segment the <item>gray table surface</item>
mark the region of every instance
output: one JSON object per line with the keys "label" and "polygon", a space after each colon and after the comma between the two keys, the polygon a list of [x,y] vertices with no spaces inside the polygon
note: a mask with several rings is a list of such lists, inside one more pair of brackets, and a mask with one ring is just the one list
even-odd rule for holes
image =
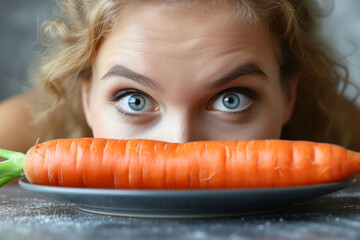
{"label": "gray table surface", "polygon": [[309,201],[297,203],[279,211],[260,215],[225,218],[197,219],[150,219],[114,217],[86,213],[78,210],[73,204],[57,201],[34,194],[15,186],[6,186],[0,189],[0,240],[7,239],[15,240],[20,239],[54,239],[58,240],[67,239],[148,239],[204,239],[208,240],[219,239],[241,240],[248,239],[360,239],[360,186],[355,186]]}

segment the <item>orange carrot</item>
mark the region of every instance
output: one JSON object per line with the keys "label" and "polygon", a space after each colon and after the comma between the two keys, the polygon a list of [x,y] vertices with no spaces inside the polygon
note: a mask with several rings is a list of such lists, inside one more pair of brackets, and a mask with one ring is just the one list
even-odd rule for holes
{"label": "orange carrot", "polygon": [[203,141],[180,144],[149,140],[123,140],[85,138],[81,139],[68,139],[54,140],[36,145],[29,150],[26,155],[16,155],[17,159],[23,158],[23,169],[26,177],[31,183],[56,186],[131,189],[210,189],[271,187],[294,186],[325,183],[343,180],[355,174],[360,172],[360,154],[336,145],[303,141],[269,140],[237,141]]}

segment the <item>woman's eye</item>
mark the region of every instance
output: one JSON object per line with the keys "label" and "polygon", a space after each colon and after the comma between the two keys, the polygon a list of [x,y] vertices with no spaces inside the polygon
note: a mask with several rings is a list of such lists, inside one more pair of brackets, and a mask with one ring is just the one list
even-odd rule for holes
{"label": "woman's eye", "polygon": [[156,111],[158,107],[157,106],[150,98],[143,93],[126,90],[122,91],[114,95],[113,99],[117,101],[116,106],[119,110],[125,114],[140,114],[153,111]]}
{"label": "woman's eye", "polygon": [[225,92],[221,94],[213,101],[211,106],[211,110],[214,110],[228,112],[241,112],[247,109],[252,105],[253,101],[256,97],[256,93],[255,93],[249,89],[241,88],[239,89],[235,90],[230,90],[230,89]]}

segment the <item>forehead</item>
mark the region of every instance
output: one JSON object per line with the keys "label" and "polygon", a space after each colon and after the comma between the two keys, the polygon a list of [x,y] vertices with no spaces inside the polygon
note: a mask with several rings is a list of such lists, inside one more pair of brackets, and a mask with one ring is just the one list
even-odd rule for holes
{"label": "forehead", "polygon": [[204,79],[215,78],[225,72],[241,64],[254,63],[265,71],[273,67],[269,62],[278,63],[278,57],[275,45],[265,30],[260,26],[256,26],[229,16],[229,7],[209,8],[200,7],[190,8],[162,8],[152,4],[133,7],[128,10],[125,18],[119,21],[112,31],[102,43],[96,54],[93,63],[93,70],[99,77],[115,65],[124,65],[137,72],[145,74],[155,79],[164,79],[176,75],[180,78]]}
{"label": "forehead", "polygon": [[[114,31],[121,26],[136,22],[140,24],[151,26],[152,30],[159,28],[166,30],[172,30],[177,29],[182,30],[186,29],[190,32],[196,32],[196,25],[207,25],[211,28],[218,26],[222,26],[225,22],[230,26],[231,23],[238,22],[246,25],[249,29],[261,27],[265,30],[261,20],[256,13],[256,7],[250,8],[244,0],[225,0],[221,1],[215,0],[184,0],[180,1],[176,0],[158,1],[134,1],[130,1],[126,6],[121,6],[112,23]],[[181,21],[182,26],[171,24],[175,21],[168,22],[169,19],[175,20],[176,19]],[[194,16],[198,17],[197,20],[194,24]],[[209,25],[209,19],[213,20]],[[153,24],[156,20],[157,24]]]}
{"label": "forehead", "polygon": [[[161,82],[165,89],[169,89],[169,85],[180,87],[185,86],[191,86],[195,89],[213,79],[218,79],[239,66],[250,64],[254,64],[273,79],[277,79],[278,67],[278,61],[274,47],[266,31],[260,26],[249,25],[247,21],[240,21],[228,16],[229,8],[215,8],[210,11],[205,8],[173,9],[164,9],[151,5],[142,5],[128,10],[126,18],[121,20],[101,45],[93,62],[94,79],[101,79],[113,66],[120,65],[154,80]],[[194,95],[190,90],[182,94],[182,99],[185,94]],[[166,90],[169,96],[176,93]]]}
{"label": "forehead", "polygon": [[[118,45],[126,43],[129,47],[152,45],[152,48],[164,49],[164,45],[171,46],[178,49],[182,47],[191,48],[196,48],[205,42],[214,49],[203,49],[206,50],[216,50],[219,46],[231,48],[236,46],[241,41],[253,41],[254,37],[266,40],[270,40],[266,31],[261,25],[257,25],[252,21],[243,17],[239,18],[239,12],[228,4],[222,4],[217,6],[209,4],[192,5],[192,7],[185,7],[180,4],[168,5],[151,4],[135,5],[127,9],[125,17],[122,17],[113,28],[111,34],[107,36],[106,42],[109,38]],[[182,7],[175,7],[179,5]]]}

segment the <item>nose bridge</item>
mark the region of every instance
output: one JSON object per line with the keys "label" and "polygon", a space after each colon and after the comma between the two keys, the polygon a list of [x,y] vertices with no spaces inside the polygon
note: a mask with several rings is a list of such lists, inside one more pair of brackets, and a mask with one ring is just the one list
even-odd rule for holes
{"label": "nose bridge", "polygon": [[196,140],[199,130],[198,128],[197,130],[196,117],[194,115],[187,111],[182,111],[184,112],[179,112],[171,114],[170,115],[168,121],[169,121],[168,128],[169,129],[168,133],[169,133],[168,137],[171,142],[183,143]]}

